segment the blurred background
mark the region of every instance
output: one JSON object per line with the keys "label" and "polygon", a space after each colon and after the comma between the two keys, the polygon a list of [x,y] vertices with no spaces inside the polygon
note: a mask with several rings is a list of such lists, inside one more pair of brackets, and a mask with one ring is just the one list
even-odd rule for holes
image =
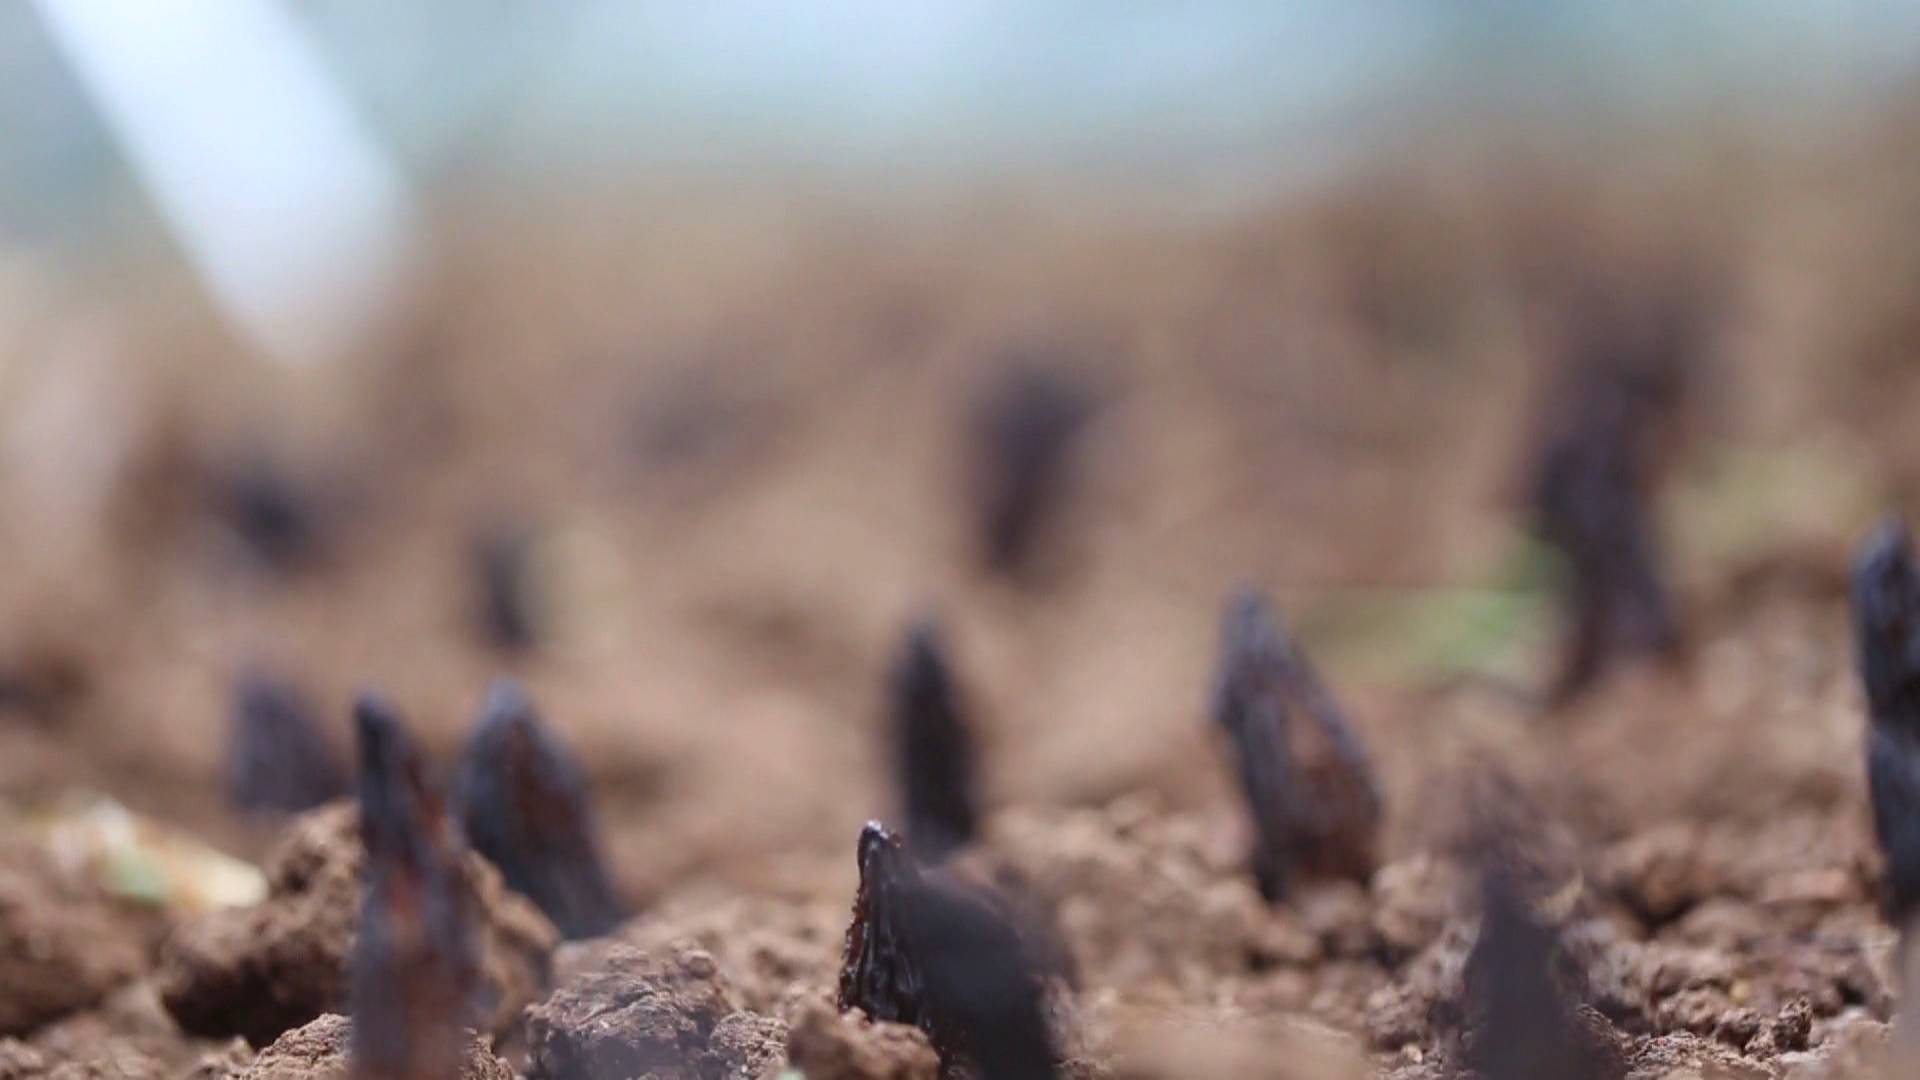
{"label": "blurred background", "polygon": [[[1559,376],[1636,310],[1680,308],[1686,390],[1659,484],[1646,483],[1663,574],[1710,680],[1661,690],[1687,710],[1818,703],[1812,785],[1838,799],[1856,734],[1839,602],[1848,549],[1867,524],[1920,493],[1920,430],[1909,423],[1920,348],[1920,7],[1888,0],[1647,7],[1595,3],[931,4],[321,3],[233,0],[174,6],[43,0],[0,7],[0,711],[0,784],[15,806],[93,789],[251,854],[261,836],[224,806],[233,680],[262,670],[303,688],[345,750],[345,703],[359,686],[387,691],[444,754],[463,736],[490,676],[517,673],[591,765],[626,886],[644,897],[696,876],[777,885],[794,861],[847,852],[859,821],[886,808],[880,674],[909,618],[939,615],[981,723],[993,800],[1091,803],[1144,787],[1180,803],[1231,797],[1203,720],[1221,597],[1248,582],[1276,597],[1380,749],[1399,836],[1414,828],[1433,723],[1463,691],[1508,734],[1551,692],[1566,569],[1529,517],[1540,440],[1588,410]],[[1783,593],[1789,639],[1819,643],[1793,699],[1742,689],[1757,670],[1800,672],[1747,641],[1752,598]]]}

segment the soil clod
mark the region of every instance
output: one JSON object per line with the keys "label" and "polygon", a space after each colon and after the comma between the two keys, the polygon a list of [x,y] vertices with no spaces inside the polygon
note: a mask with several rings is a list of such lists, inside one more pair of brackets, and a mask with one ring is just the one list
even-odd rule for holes
{"label": "soil clod", "polygon": [[[184,1032],[210,1037],[242,1036],[255,1046],[267,1046],[284,1032],[347,1005],[350,963],[362,904],[364,852],[356,806],[339,802],[294,819],[266,860],[268,898],[250,907],[221,910],[182,920],[162,949],[158,980],[162,1002]],[[475,852],[465,852],[459,862],[464,886],[474,896],[480,960],[479,1027],[498,1033],[511,1029],[524,1005],[544,989],[557,933],[531,902],[505,888],[496,870]]]}
{"label": "soil clod", "polygon": [[601,966],[574,977],[542,1003],[526,1011],[530,1080],[597,1080],[604,1077],[651,1077],[655,1080],[756,1080],[783,1061],[787,1031],[778,1020],[741,1011],[736,996],[708,953],[685,945],[657,954],[618,945],[606,955]]}
{"label": "soil clod", "polygon": [[[235,1076],[234,1080],[343,1080],[356,1074],[352,1054],[354,1024],[348,1017],[329,1013],[284,1034]],[[504,1061],[494,1055],[484,1038],[472,1032],[463,1032],[458,1039],[458,1056],[454,1071],[432,1074],[413,1074],[423,1080],[430,1076],[449,1080],[512,1080],[514,1074]]]}
{"label": "soil clod", "polygon": [[921,1030],[909,1025],[879,1021],[864,1021],[821,1004],[802,1010],[789,1032],[787,1050],[788,1062],[810,1080],[937,1080],[941,1075],[940,1059]]}
{"label": "soil clod", "polygon": [[63,870],[42,851],[22,842],[10,841],[0,848],[0,1036],[25,1034],[70,1013],[93,1006],[144,968],[146,960],[137,926],[121,916],[93,884]]}

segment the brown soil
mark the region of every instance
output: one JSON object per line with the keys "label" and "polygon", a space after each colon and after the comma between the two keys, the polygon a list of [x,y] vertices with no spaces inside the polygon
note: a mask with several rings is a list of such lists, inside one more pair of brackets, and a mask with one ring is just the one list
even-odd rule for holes
{"label": "brown soil", "polygon": [[526,1011],[530,1077],[545,1080],[585,1080],[609,1076],[652,1076],[660,1080],[700,1080],[705,1077],[750,1080],[777,1070],[785,1058],[786,1026],[779,1020],[745,1012],[709,954],[687,947],[648,954],[625,946],[609,950],[600,966],[559,986],[546,1001]]}
{"label": "brown soil", "polygon": [[[362,852],[355,809],[344,804],[316,811],[294,822],[265,865],[270,895],[254,907],[209,913],[181,924],[167,943],[157,974],[163,1002],[184,1031],[207,1037],[241,1036],[259,1047],[326,1012],[345,1006],[348,967],[360,905]],[[557,933],[527,899],[506,891],[493,867],[469,852],[465,870],[483,916],[480,938],[482,1015],[491,1029],[503,1035],[515,1029],[521,1009],[544,990]]]}
{"label": "brown soil", "polygon": [[80,1010],[98,1005],[114,988],[130,980],[146,966],[145,946],[138,924],[113,907],[108,897],[90,882],[61,870],[44,851],[16,842],[0,853],[0,962],[0,985],[8,989],[0,998],[0,1035],[21,1035]]}
{"label": "brown soil", "polygon": [[[476,855],[467,878],[481,901],[488,1014],[465,1075],[547,1077],[931,1080],[939,1064],[920,1033],[832,1010],[861,822],[895,813],[879,695],[900,632],[931,607],[941,616],[975,733],[986,825],[953,871],[999,891],[1046,963],[1064,1074],[1075,1078],[1456,1077],[1475,1037],[1459,1000],[1479,928],[1477,843],[1491,829],[1527,855],[1529,900],[1560,933],[1577,1016],[1637,1078],[1866,1076],[1886,1055],[1899,996],[1860,771],[1861,716],[1842,595],[1849,547],[1871,519],[1920,491],[1910,195],[1920,164],[1900,123],[1804,158],[1667,148],[1609,181],[1452,156],[1359,186],[1196,218],[1096,200],[1061,213],[992,204],[856,222],[786,199],[635,192],[504,223],[496,202],[448,206],[433,285],[402,345],[325,371],[268,372],[189,324],[166,279],[110,306],[69,298],[0,380],[0,544],[17,565],[0,582],[0,790],[9,811],[92,788],[263,866],[269,896],[256,906],[205,912],[74,874],[8,828],[0,871],[0,1077],[298,1077],[346,1070],[343,986],[361,884],[352,810],[265,821],[221,801],[233,677],[259,663],[311,689],[343,750],[350,693],[368,685],[396,700],[440,763],[450,762],[493,675],[514,673],[590,772],[611,868],[636,915],[606,938],[566,943]],[[1558,283],[1635,259],[1708,262],[1725,281],[1709,391],[1660,510],[1689,648],[1669,663],[1628,666],[1564,709],[1544,706],[1557,640],[1532,580],[1514,585],[1513,485]],[[1246,814],[1205,714],[1221,602],[1242,581],[1272,593],[1370,749],[1385,803],[1371,877],[1308,883],[1268,906],[1248,875]],[[982,568],[967,482],[965,401],[1037,340],[1094,388],[1069,493],[1019,577]],[[504,652],[475,619],[474,539],[505,522],[525,531],[541,617],[532,645]],[[298,552],[263,555],[209,489],[264,444],[308,503],[314,526]]]}
{"label": "brown soil", "polygon": [[[351,1020],[338,1014],[326,1014],[285,1033],[234,1074],[240,1080],[343,1080],[352,1074],[350,1054]],[[493,1054],[487,1039],[475,1033],[469,1040],[459,1073],[459,1080],[511,1080],[514,1074],[507,1065]]]}
{"label": "brown soil", "polygon": [[938,1080],[940,1061],[924,1034],[915,1027],[890,1023],[870,1023],[860,1016],[840,1013],[827,1001],[814,1000],[803,1007],[792,1028],[786,1049],[788,1060],[808,1077],[829,1080]]}

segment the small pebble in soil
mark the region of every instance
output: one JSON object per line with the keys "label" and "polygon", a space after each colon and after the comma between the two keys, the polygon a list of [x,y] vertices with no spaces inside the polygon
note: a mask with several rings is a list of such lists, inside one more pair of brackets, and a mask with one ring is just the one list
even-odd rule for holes
{"label": "small pebble in soil", "polygon": [[1232,596],[1223,619],[1221,655],[1213,693],[1212,716],[1226,734],[1255,835],[1251,864],[1260,894],[1271,902],[1282,898],[1301,876],[1318,875],[1365,881],[1375,868],[1375,837],[1384,809],[1365,748],[1305,657],[1280,626],[1265,600],[1250,590]]}
{"label": "small pebble in soil", "polygon": [[362,838],[366,853],[366,886],[352,959],[350,994],[354,1019],[350,1051],[354,1076],[366,1080],[410,1080],[458,1075],[464,1057],[467,1025],[475,1017],[476,992],[480,984],[471,896],[460,875],[457,834],[441,797],[428,778],[424,760],[393,709],[373,696],[362,696],[354,710],[360,750],[359,800]]}
{"label": "small pebble in soil", "polygon": [[520,684],[503,678],[492,686],[462,756],[456,782],[456,797],[466,834],[473,847],[499,867],[509,887],[531,898],[568,938],[602,935],[624,919],[626,912],[606,870],[583,767],[540,717]]}
{"label": "small pebble in soil", "polygon": [[907,854],[898,838],[874,822],[862,830],[858,851],[861,880],[846,941],[837,1002],[842,1011],[858,1008],[872,1020],[913,1024],[923,1030],[948,1068],[971,1067],[976,1074],[1011,1080],[1042,1080],[1056,1076],[1059,1056],[1046,1017],[1042,984],[1017,930],[986,896],[936,870],[921,870]]}
{"label": "small pebble in soil", "polygon": [[888,681],[888,699],[898,778],[906,820],[906,840],[917,857],[935,862],[974,839],[979,817],[974,794],[974,749],[939,628],[930,620],[920,620],[910,628]]}
{"label": "small pebble in soil", "polygon": [[1015,574],[1029,566],[1042,532],[1057,515],[1070,487],[1073,450],[1094,410],[1092,394],[1075,377],[1055,367],[1024,362],[1005,370],[982,390],[972,409],[972,466],[979,541],[986,566],[1001,574]]}
{"label": "small pebble in soil", "polygon": [[334,745],[323,732],[315,708],[295,684],[258,669],[243,674],[235,686],[225,781],[228,800],[235,807],[246,812],[299,813],[347,794],[348,774]]}

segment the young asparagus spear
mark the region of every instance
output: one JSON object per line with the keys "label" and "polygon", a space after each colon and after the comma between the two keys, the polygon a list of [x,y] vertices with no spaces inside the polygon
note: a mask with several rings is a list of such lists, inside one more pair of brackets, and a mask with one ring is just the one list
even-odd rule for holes
{"label": "young asparagus spear", "polygon": [[920,872],[898,837],[877,822],[869,822],[862,828],[857,847],[859,879],[851,921],[845,938],[837,1001],[841,1011],[859,1008],[871,1019],[924,1026],[923,974],[907,948],[899,895],[918,883]]}
{"label": "young asparagus spear", "polygon": [[350,978],[353,1072],[356,1080],[444,1080],[459,1074],[465,1028],[470,1021],[479,976],[470,893],[460,871],[458,839],[440,795],[427,778],[425,764],[395,711],[376,697],[362,696],[354,707],[360,758],[359,798],[362,836],[366,851],[366,880]]}
{"label": "young asparagus spear", "polygon": [[541,614],[533,561],[533,539],[527,530],[498,525],[480,531],[472,541],[476,615],[482,636],[488,644],[504,652],[524,651],[538,644],[541,631]]}
{"label": "young asparagus spear", "polygon": [[935,870],[920,870],[893,834],[874,822],[863,828],[858,849],[861,878],[845,948],[838,1001],[841,1010],[859,1008],[872,1019],[914,1024],[925,1030],[948,1070],[971,1069],[971,1074],[1001,1080],[1050,1080],[1057,1075],[1057,1055],[1044,1012],[1041,984],[1017,930],[985,896]]}
{"label": "young asparagus spear", "polygon": [[1571,574],[1566,599],[1571,626],[1562,666],[1549,695],[1556,701],[1568,701],[1592,686],[1621,658],[1636,655],[1673,656],[1683,643],[1662,565],[1654,501],[1677,431],[1704,319],[1703,304],[1684,288],[1664,300],[1636,302],[1594,290],[1573,306],[1557,383],[1549,395],[1529,468],[1532,512],[1539,536],[1563,554]]}
{"label": "young asparagus spear", "polygon": [[1852,572],[1852,603],[1858,664],[1867,699],[1870,720],[1866,736],[1866,763],[1876,836],[1886,859],[1884,897],[1888,918],[1905,933],[1920,906],[1920,569],[1916,568],[1909,536],[1903,524],[1890,522],[1881,526],[1862,548]]}
{"label": "young asparagus spear", "polygon": [[577,938],[601,935],[624,919],[626,911],[605,868],[583,767],[538,716],[520,685],[505,678],[493,684],[462,757],[456,783],[456,798],[467,836],[473,847],[496,864],[510,887],[531,898],[567,937]]}
{"label": "young asparagus spear", "polygon": [[920,621],[911,628],[889,678],[889,704],[898,778],[907,824],[906,837],[916,856],[934,863],[973,839],[978,818],[974,796],[974,750],[938,629],[931,621]]}
{"label": "young asparagus spear", "polygon": [[1382,813],[1381,799],[1363,746],[1303,655],[1282,630],[1263,598],[1249,590],[1232,597],[1223,620],[1222,651],[1212,704],[1213,719],[1225,731],[1256,837],[1251,859],[1257,886],[1268,901],[1280,900],[1298,876],[1316,874],[1362,878],[1371,873],[1375,861],[1374,838]]}
{"label": "young asparagus spear", "polygon": [[1061,371],[1035,365],[1011,368],[986,387],[974,406],[972,463],[980,542],[987,567],[1004,574],[1016,573],[1029,562],[1035,543],[1069,488],[1072,451],[1093,411],[1092,395],[1079,382]]}
{"label": "young asparagus spear", "polygon": [[1546,1076],[1577,1080],[1615,1080],[1625,1074],[1619,1055],[1595,1027],[1582,1022],[1575,1001],[1565,990],[1555,970],[1564,960],[1556,931],[1535,917],[1507,869],[1492,861],[1482,873],[1482,926],[1463,973],[1463,1000],[1460,1011],[1466,1025],[1465,1062],[1480,1080],[1529,1080]]}
{"label": "young asparagus spear", "polygon": [[349,778],[334,746],[321,731],[316,713],[295,685],[257,671],[244,674],[236,685],[229,740],[225,784],[229,801],[242,811],[300,812],[347,794]]}

